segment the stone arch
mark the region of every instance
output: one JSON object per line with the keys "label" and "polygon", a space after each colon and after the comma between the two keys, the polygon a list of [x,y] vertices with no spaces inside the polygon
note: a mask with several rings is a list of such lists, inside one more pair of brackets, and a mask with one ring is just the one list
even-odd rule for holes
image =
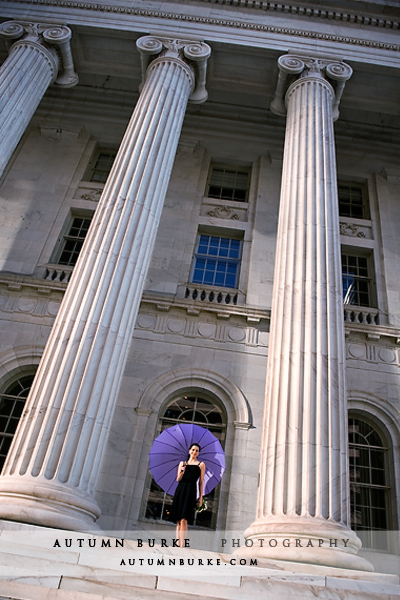
{"label": "stone arch", "polygon": [[[226,378],[210,370],[192,367],[175,369],[163,374],[151,383],[142,395],[138,405],[135,409],[137,416],[137,424],[131,452],[136,458],[136,469],[132,474],[135,481],[134,495],[138,498],[143,498],[145,480],[147,475],[148,455],[155,433],[160,414],[169,401],[181,393],[190,391],[207,396],[222,405],[225,410],[227,421],[225,452],[227,457],[240,456],[248,429],[252,426],[252,419],[250,407],[244,395],[238,387]],[[221,496],[226,506],[229,491],[231,467],[226,470],[221,486]],[[139,503],[132,501],[128,511],[131,519],[135,522],[139,519]],[[219,515],[218,528],[223,528],[226,524],[226,509],[223,515]]]}
{"label": "stone arch", "polygon": [[352,416],[358,416],[362,419],[363,417],[379,430],[390,446],[388,474],[390,478],[392,491],[391,516],[392,525],[396,528],[400,519],[398,508],[400,484],[400,411],[388,401],[373,394],[362,392],[348,391],[348,409]]}
{"label": "stone arch", "polygon": [[235,427],[247,429],[252,425],[252,417],[249,405],[244,395],[238,387],[226,378],[212,371],[199,368],[182,368],[165,373],[159,377],[145,390],[140,399],[137,410],[150,410],[158,415],[162,405],[166,403],[174,396],[185,390],[190,389],[213,396],[223,402],[229,422],[233,423]]}
{"label": "stone arch", "polygon": [[386,436],[390,438],[394,447],[400,447],[400,411],[389,402],[373,394],[362,392],[348,391],[348,408],[350,412],[363,414],[373,420],[382,429]]}
{"label": "stone arch", "polygon": [[44,347],[22,346],[10,349],[0,354],[0,393],[16,379],[24,374],[32,373],[38,366],[44,350]]}

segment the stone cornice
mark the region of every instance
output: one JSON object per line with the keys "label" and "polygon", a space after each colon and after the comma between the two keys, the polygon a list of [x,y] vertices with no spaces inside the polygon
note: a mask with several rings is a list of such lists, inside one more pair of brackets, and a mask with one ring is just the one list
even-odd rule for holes
{"label": "stone cornice", "polygon": [[[217,18],[204,16],[127,7],[108,4],[89,4],[72,0],[3,0],[4,3],[50,6],[72,9],[77,9],[125,15],[131,15],[220,26],[289,36],[333,42],[399,52],[400,44],[389,43],[314,31],[304,30],[296,28],[268,25],[226,18]],[[242,7],[239,0],[224,0],[223,4],[238,8],[247,8],[259,10],[266,12],[277,12],[309,18],[320,18],[326,20],[365,26],[376,27],[387,30],[397,30],[400,26],[399,21],[373,16],[337,11],[329,11],[313,7],[306,7],[255,0],[246,0],[246,6]],[[197,0],[201,2],[211,2],[214,0]]]}
{"label": "stone cornice", "polygon": [[[158,294],[150,293],[145,291],[142,296],[141,305],[151,306],[159,312],[168,312],[173,308],[182,310],[196,316],[201,312],[211,314],[223,320],[233,317],[241,317],[249,323],[269,322],[270,316],[270,310],[251,307],[228,305],[221,306],[217,305],[204,304],[200,302],[194,303],[190,299],[171,297],[164,294]],[[53,292],[59,293],[52,296],[52,300],[61,302],[61,298],[64,294],[67,287],[67,282],[54,281],[38,278],[37,276],[18,274],[2,271],[0,274],[0,290],[3,294],[16,293],[19,297],[23,298],[27,296],[31,297],[35,296],[50,297]]]}

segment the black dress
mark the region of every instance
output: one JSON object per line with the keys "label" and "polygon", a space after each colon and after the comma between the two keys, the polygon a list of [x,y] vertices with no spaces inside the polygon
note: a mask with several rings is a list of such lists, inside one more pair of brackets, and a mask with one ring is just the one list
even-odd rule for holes
{"label": "black dress", "polygon": [[174,495],[171,516],[172,521],[176,523],[182,519],[187,519],[188,524],[192,525],[194,520],[194,515],[197,497],[197,482],[200,476],[201,472],[199,465],[187,465],[181,480],[179,482]]}

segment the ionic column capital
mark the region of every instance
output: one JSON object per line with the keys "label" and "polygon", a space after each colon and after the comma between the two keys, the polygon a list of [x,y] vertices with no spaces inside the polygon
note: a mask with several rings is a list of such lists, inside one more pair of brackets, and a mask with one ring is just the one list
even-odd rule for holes
{"label": "ionic column capital", "polygon": [[189,101],[193,103],[198,104],[205,102],[208,94],[205,87],[206,79],[206,71],[207,61],[211,53],[211,49],[206,43],[190,40],[178,39],[150,36],[145,36],[136,41],[137,47],[141,54],[142,60],[142,80],[141,87],[143,86],[149,68],[154,61],[171,60],[179,61],[187,70],[188,76],[191,80],[192,90]]}
{"label": "ionic column capital", "polygon": [[51,65],[53,72],[53,83],[61,87],[74,87],[78,82],[78,77],[74,70],[70,44],[72,33],[69,27],[62,25],[13,21],[10,21],[0,24],[0,36],[5,39],[8,50],[10,54],[17,48],[21,46],[34,46],[40,50],[46,57]]}
{"label": "ionic column capital", "polygon": [[271,111],[278,115],[282,116],[286,116],[286,102],[288,89],[295,85],[296,81],[302,82],[306,79],[323,80],[332,87],[332,106],[333,120],[337,120],[339,116],[339,104],[344,88],[345,82],[351,77],[353,72],[351,67],[342,61],[328,58],[300,56],[288,54],[280,56],[278,60],[279,73],[277,85],[274,97],[270,105]]}

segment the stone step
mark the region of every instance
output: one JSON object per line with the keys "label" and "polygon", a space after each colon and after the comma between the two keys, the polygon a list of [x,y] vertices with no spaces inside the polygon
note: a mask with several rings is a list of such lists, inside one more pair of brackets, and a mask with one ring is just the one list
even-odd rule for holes
{"label": "stone step", "polygon": [[82,542],[82,548],[53,548],[55,539],[89,539],[85,534],[3,523],[0,535],[0,597],[22,600],[60,600],[123,599],[137,597],[145,600],[177,598],[236,600],[265,600],[284,597],[290,593],[291,600],[304,599],[377,600],[400,599],[399,576],[359,572],[290,563],[284,565],[276,561],[265,561],[262,566],[232,565],[231,560],[239,561],[239,557],[192,549],[150,547],[146,543],[140,549],[134,541],[127,541],[123,548],[103,548],[99,544],[92,548]]}

